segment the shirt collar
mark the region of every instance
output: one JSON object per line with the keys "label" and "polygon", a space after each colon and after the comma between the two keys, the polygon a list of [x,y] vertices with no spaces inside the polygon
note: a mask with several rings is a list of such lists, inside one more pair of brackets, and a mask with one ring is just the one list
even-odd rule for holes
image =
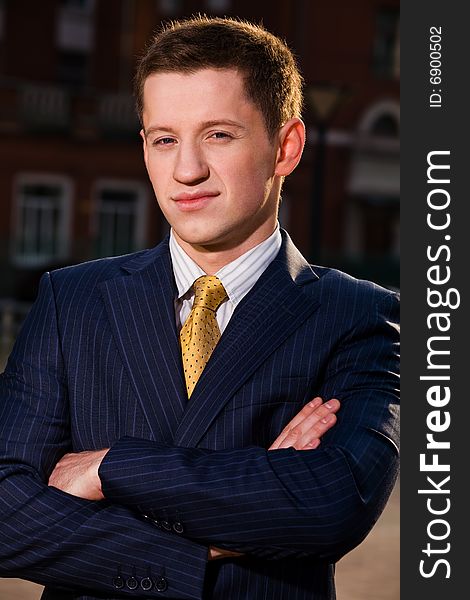
{"label": "shirt collar", "polygon": [[171,228],[170,235],[169,246],[174,276],[178,292],[178,299],[182,298],[190,289],[196,279],[206,274],[185,252],[177,242]]}
{"label": "shirt collar", "polygon": [[[233,261],[226,265],[215,274],[221,281],[227,293],[228,299],[235,307],[250,290],[267,267],[277,254],[282,244],[282,239],[278,225],[271,236]],[[169,245],[175,280],[178,292],[178,300],[190,292],[193,282],[205,273],[186,253],[177,242],[171,229]]]}

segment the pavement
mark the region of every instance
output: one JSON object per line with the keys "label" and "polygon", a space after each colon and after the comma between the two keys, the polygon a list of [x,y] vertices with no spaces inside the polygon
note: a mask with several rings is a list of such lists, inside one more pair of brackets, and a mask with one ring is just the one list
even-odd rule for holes
{"label": "pavement", "polygon": [[[372,531],[363,543],[340,561],[337,565],[337,600],[399,600],[399,483],[393,492],[390,500],[382,515]],[[15,579],[0,579],[0,600],[39,600],[43,587],[26,581]]]}

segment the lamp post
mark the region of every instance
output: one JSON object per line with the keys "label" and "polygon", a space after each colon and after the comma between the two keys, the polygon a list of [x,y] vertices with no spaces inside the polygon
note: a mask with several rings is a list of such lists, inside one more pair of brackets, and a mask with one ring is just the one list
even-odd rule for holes
{"label": "lamp post", "polygon": [[316,126],[315,155],[312,173],[313,177],[312,186],[311,227],[310,259],[315,262],[321,256],[322,244],[322,223],[324,208],[324,192],[327,134],[330,123],[345,95],[345,87],[341,85],[318,83],[308,87],[306,96],[309,107],[314,115]]}

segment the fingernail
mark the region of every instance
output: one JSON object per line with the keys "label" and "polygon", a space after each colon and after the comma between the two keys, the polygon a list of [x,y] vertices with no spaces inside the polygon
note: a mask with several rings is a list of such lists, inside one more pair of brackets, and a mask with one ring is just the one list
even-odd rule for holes
{"label": "fingernail", "polygon": [[325,403],[325,405],[328,409],[332,409],[333,407],[332,403],[328,401],[328,402]]}
{"label": "fingernail", "polygon": [[318,399],[315,399],[309,402],[309,406],[312,407],[316,406],[318,403]]}
{"label": "fingernail", "polygon": [[331,415],[328,415],[323,418],[320,420],[324,423],[328,423],[332,417]]}

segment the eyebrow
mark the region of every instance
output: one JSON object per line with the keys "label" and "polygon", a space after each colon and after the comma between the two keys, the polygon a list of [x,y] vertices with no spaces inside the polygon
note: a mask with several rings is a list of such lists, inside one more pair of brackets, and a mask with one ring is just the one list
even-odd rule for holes
{"label": "eyebrow", "polygon": [[[226,126],[234,127],[238,129],[245,129],[245,127],[238,122],[227,119],[220,119],[216,120],[211,120],[203,122],[198,125],[201,130],[207,129],[211,127]],[[158,131],[162,131],[175,134],[176,132],[171,126],[159,125],[154,125],[143,131],[146,137],[149,135]]]}

